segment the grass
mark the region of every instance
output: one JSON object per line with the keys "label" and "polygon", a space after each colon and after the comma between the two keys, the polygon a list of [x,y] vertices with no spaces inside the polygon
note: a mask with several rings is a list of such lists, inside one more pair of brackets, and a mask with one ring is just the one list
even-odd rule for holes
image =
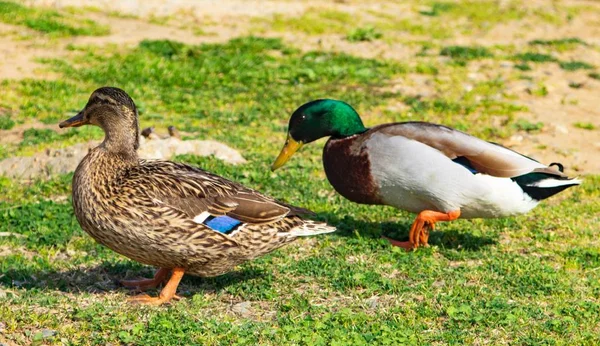
{"label": "grass", "polygon": [[587,122],[577,122],[573,124],[574,127],[587,130],[592,130],[596,129],[596,126],[594,124]]}
{"label": "grass", "polygon": [[[351,11],[342,8],[320,7],[312,7],[300,14],[287,15],[275,14],[268,22],[258,19],[253,20],[259,31],[273,30],[283,32],[294,31],[313,36],[360,30],[355,26],[369,27],[379,32],[390,42],[402,41],[407,34],[425,38],[440,40],[451,38],[460,33],[467,35],[489,31],[498,25],[514,22],[532,17],[535,23],[550,24],[559,27],[576,17],[578,11],[566,6],[539,7],[525,8],[516,1],[503,2],[493,1],[462,1],[457,2],[415,2],[409,2],[400,7],[389,4],[382,9],[369,8]],[[572,43],[566,41],[565,46]]]}
{"label": "grass", "polygon": [[[414,215],[387,207],[353,204],[335,193],[323,174],[321,156],[323,141],[303,147],[282,170],[271,172],[269,167],[284,141],[289,114],[305,101],[325,97],[343,99],[357,108],[367,126],[393,121],[422,120],[442,123],[497,142],[523,130],[533,135],[544,129],[544,122],[531,122],[527,108],[507,89],[524,71],[496,72],[497,64],[509,55],[534,70],[560,49],[560,43],[539,44],[508,50],[427,42],[425,52],[406,61],[360,58],[349,54],[302,50],[279,39],[249,36],[213,44],[190,45],[170,40],[147,40],[132,46],[69,46],[68,54],[60,59],[47,58],[40,61],[58,77],[53,80],[8,80],[0,82],[0,126],[6,129],[33,121],[54,125],[81,109],[94,89],[103,85],[119,86],[131,94],[140,110],[141,127],[174,125],[194,138],[213,138],[239,149],[249,163],[232,167],[213,157],[181,156],[175,158],[229,178],[293,204],[314,210],[319,218],[339,228],[334,234],[302,240],[217,278],[184,277],[178,291],[185,299],[160,307],[139,307],[123,303],[133,293],[116,285],[118,279],[152,276],[153,269],[129,260],[94,242],[79,226],[71,211],[71,174],[24,182],[0,177],[0,344],[181,344],[228,345],[505,344],[536,345],[573,344],[592,345],[600,343],[600,252],[597,242],[600,208],[600,175],[584,175],[584,184],[545,201],[527,215],[492,220],[463,220],[441,224],[431,233],[430,247],[409,253],[390,247],[381,235],[405,240]],[[281,17],[281,30],[291,23],[299,30],[315,30],[342,39],[353,30],[372,27],[387,38],[394,20],[377,17],[380,23],[370,27],[365,13],[349,18],[343,13],[311,10],[302,21]],[[11,157],[103,137],[97,128],[83,127],[66,131],[56,129],[26,129],[20,142],[0,145],[0,157]],[[472,16],[481,28],[493,12],[474,2],[440,3],[418,15],[427,21],[400,23],[425,30],[432,25]],[[503,21],[519,20],[522,11],[511,2],[498,16]],[[418,77],[428,81],[417,85],[415,93],[394,88]],[[550,97],[542,81],[531,76],[535,95]],[[439,61],[440,48],[454,61],[466,61],[465,66]],[[237,303],[250,303],[247,314],[235,312]],[[572,126],[595,131],[594,123],[583,122]],[[478,64],[484,77],[473,80],[470,76]],[[447,35],[457,34],[447,27],[439,27]],[[82,16],[73,10],[63,16]]]}
{"label": "grass", "polygon": [[579,38],[575,37],[568,38],[548,40],[536,39],[529,42],[530,45],[548,47],[560,52],[566,51],[574,49],[579,46],[587,46],[588,44],[584,41]]}
{"label": "grass", "polygon": [[595,69],[594,68],[594,66],[588,63],[580,61],[569,61],[567,62],[560,62],[559,65],[563,70],[570,71],[574,71],[582,69],[587,70]]}
{"label": "grass", "polygon": [[[271,28],[278,31],[284,31],[293,30],[305,33],[311,35],[317,35],[331,33],[335,33],[343,31],[353,25],[357,18],[346,12],[328,9],[316,8],[311,8],[306,11],[300,16],[289,17],[278,14],[274,16],[271,24]],[[263,23],[261,20],[259,23]]]}
{"label": "grass", "polygon": [[371,41],[382,38],[383,34],[372,27],[368,27],[364,28],[358,28],[349,33],[346,39],[351,42],[356,42]]}
{"label": "grass", "polygon": [[75,16],[67,12],[63,13],[48,9],[27,7],[13,2],[0,1],[0,21],[9,24],[25,26],[38,32],[58,37],[71,36],[99,36],[106,35],[110,32],[108,27],[100,25],[91,20]]}
{"label": "grass", "polygon": [[514,60],[518,60],[522,62],[545,63],[550,62],[554,62],[558,61],[558,59],[548,54],[532,52],[528,52],[524,53],[520,53],[514,56],[513,58]]}
{"label": "grass", "polygon": [[452,46],[448,46],[443,48],[440,52],[440,55],[444,56],[448,56],[454,59],[461,60],[471,60],[494,57],[493,55],[487,48],[483,47]]}

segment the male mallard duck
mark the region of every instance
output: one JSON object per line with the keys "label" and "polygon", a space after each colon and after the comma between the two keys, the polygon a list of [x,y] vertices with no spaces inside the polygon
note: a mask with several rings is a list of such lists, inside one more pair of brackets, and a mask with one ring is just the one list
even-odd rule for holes
{"label": "male mallard duck", "polygon": [[528,212],[541,201],[571,186],[580,184],[579,180],[569,178],[562,173],[562,165],[554,163],[560,170],[553,169],[507,148],[482,140],[446,126],[423,122],[410,122],[383,124],[369,129],[364,126],[357,112],[349,105],[341,101],[322,99],[303,104],[290,117],[287,141],[272,167],[273,171],[280,167],[304,144],[329,136],[323,152],[323,164],[328,179],[338,193],[356,203],[389,205],[418,214],[410,230],[408,242],[390,240],[392,244],[410,249],[427,244],[430,230],[437,221],[450,221],[459,218],[488,218],[501,217]]}
{"label": "male mallard duck", "polygon": [[85,156],[74,173],[73,182],[73,204],[76,217],[83,230],[100,243],[123,255],[139,262],[160,268],[153,279],[122,282],[125,286],[143,289],[158,286],[172,270],[171,278],[157,297],[142,296],[131,299],[139,303],[160,304],[175,296],[176,289],[184,273],[205,277],[223,274],[239,264],[274,250],[292,241],[297,237],[331,232],[336,229],[323,223],[303,219],[299,216],[310,211],[284,204],[249,188],[189,165],[166,161],[148,161],[139,159],[136,151],[139,143],[138,112],[132,99],[122,89],[103,87],[93,93],[84,109],[75,116],[61,123],[60,128],[90,124],[100,126],[105,132],[105,140]]}

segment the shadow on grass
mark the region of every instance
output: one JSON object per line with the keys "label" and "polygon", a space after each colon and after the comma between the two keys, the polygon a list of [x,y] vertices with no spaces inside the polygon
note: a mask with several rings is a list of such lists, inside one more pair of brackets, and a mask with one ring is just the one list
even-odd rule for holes
{"label": "shadow on grass", "polygon": [[[345,237],[356,237],[358,232],[359,237],[366,238],[378,239],[384,236],[403,241],[408,240],[409,231],[413,221],[407,222],[374,222],[359,220],[347,215],[341,217],[338,215],[330,213],[318,213],[319,218],[327,220],[330,225],[338,227],[334,235]],[[488,236],[480,236],[467,232],[460,232],[456,230],[444,230],[444,222],[436,223],[436,229],[430,233],[429,244],[438,246],[447,249],[459,249],[469,251],[478,251],[487,246],[497,244],[497,240]]]}
{"label": "shadow on grass", "polygon": [[[0,287],[11,287],[16,286],[28,289],[47,289],[73,293],[79,292],[98,293],[114,291],[121,291],[130,292],[134,295],[140,292],[122,286],[119,280],[128,279],[134,279],[153,278],[155,268],[131,261],[120,263],[113,263],[105,262],[95,267],[60,271],[26,268],[13,268],[0,272]],[[203,278],[185,275],[177,291],[187,294],[219,291],[227,287],[241,282],[264,277],[266,274],[264,270],[253,268],[245,268],[238,271],[234,271],[217,277]],[[162,286],[157,289],[148,290],[149,292],[158,291]]]}

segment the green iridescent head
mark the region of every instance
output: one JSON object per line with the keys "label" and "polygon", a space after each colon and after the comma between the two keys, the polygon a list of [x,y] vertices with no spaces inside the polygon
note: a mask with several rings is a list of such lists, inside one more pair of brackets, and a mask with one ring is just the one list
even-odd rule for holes
{"label": "green iridescent head", "polygon": [[358,114],[349,104],[342,101],[327,99],[321,99],[306,103],[297,109],[292,115],[289,122],[288,135],[286,142],[280,154],[272,166],[272,170],[279,168],[304,144],[309,143],[324,137],[343,138],[367,131]]}

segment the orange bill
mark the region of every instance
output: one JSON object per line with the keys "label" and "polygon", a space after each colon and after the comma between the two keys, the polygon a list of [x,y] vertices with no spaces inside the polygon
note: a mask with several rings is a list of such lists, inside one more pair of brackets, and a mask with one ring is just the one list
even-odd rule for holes
{"label": "orange bill", "polygon": [[288,135],[284,146],[270,169],[273,171],[279,168],[285,164],[291,157],[296,151],[302,147],[304,143],[301,141],[297,141],[292,138],[288,132]]}

